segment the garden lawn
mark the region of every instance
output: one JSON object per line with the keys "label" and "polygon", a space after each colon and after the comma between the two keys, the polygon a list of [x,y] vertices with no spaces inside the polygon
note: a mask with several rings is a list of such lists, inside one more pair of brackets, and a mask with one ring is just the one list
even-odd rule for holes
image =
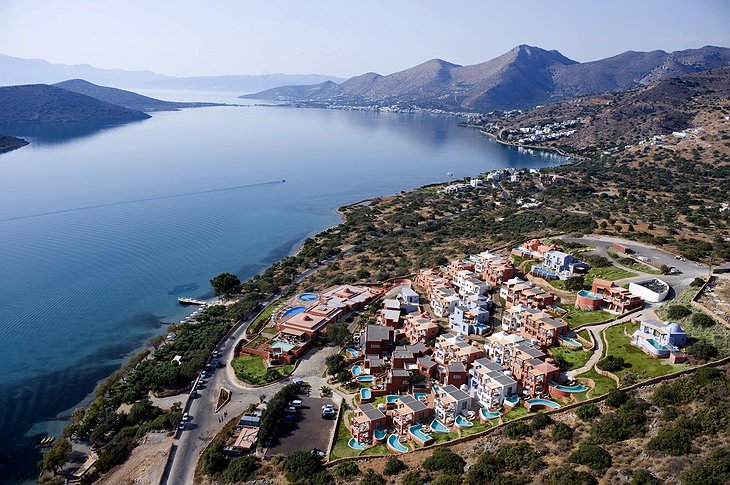
{"label": "garden lawn", "polygon": [[260,356],[256,355],[246,355],[234,358],[231,364],[238,379],[244,382],[252,384],[263,384],[272,381],[289,374],[293,371],[295,365],[286,365],[272,368],[280,374],[273,379],[268,379],[266,375],[267,371]]}
{"label": "garden lawn", "polygon": [[592,368],[591,370],[578,376],[580,378],[587,378],[592,379],[595,383],[595,387],[581,394],[586,394],[583,399],[576,394],[575,398],[581,401],[586,399],[585,398],[592,398],[607,394],[609,390],[616,387],[616,383],[610,378],[599,374]]}
{"label": "garden lawn", "polygon": [[347,424],[350,418],[350,413],[346,413],[342,418],[338,427],[334,445],[329,458],[332,460],[339,458],[348,457],[357,455],[357,451],[349,447],[348,444],[351,435]]}
{"label": "garden lawn", "polygon": [[[604,332],[604,338],[608,346],[607,351],[603,357],[610,355],[623,358],[625,362],[625,368],[615,373],[618,377],[630,370],[636,373],[643,379],[664,375],[685,367],[684,365],[678,364],[674,365],[670,363],[668,359],[655,359],[646,354],[634,346],[630,344],[630,336],[639,326],[629,323],[608,327]],[[629,334],[625,336],[624,329]]]}
{"label": "garden lawn", "polygon": [[[388,455],[393,454],[388,448],[385,443],[381,443],[374,446],[363,451],[362,455],[372,456],[370,455]],[[414,448],[413,444],[409,443],[408,445],[411,450],[415,449]]]}
{"label": "garden lawn", "polygon": [[550,353],[555,357],[562,357],[569,365],[568,370],[576,369],[581,367],[587,363],[593,353],[583,350],[573,350],[567,347],[561,346],[550,348]]}
{"label": "garden lawn", "polygon": [[521,400],[520,403],[515,407],[508,412],[502,415],[502,422],[506,422],[526,415],[530,413]]}
{"label": "garden lawn", "polygon": [[615,266],[611,266],[607,267],[603,267],[591,268],[586,275],[584,281],[584,286],[590,287],[594,279],[597,278],[612,281],[638,276],[638,274],[624,270]]}
{"label": "garden lawn", "polygon": [[[470,436],[481,432],[491,428],[498,423],[498,419],[490,420],[485,423],[481,423],[477,416],[473,421],[473,426],[468,428],[461,428],[461,436]],[[432,434],[433,437],[436,434]]]}
{"label": "garden lawn", "polygon": [[602,322],[612,319],[613,315],[603,310],[587,311],[576,309],[574,305],[570,304],[562,305],[569,312],[562,317],[569,325],[572,328],[587,324]]}

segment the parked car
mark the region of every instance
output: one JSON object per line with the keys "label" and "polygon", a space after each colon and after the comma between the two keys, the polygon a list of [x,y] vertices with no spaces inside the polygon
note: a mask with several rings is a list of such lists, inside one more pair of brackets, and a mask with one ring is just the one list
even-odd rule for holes
{"label": "parked car", "polygon": [[182,415],[182,421],[184,422],[188,422],[190,420],[190,416],[187,412]]}
{"label": "parked car", "polygon": [[322,411],[322,418],[325,419],[335,419],[337,415],[336,411],[332,408],[328,408],[328,409]]}
{"label": "parked car", "polygon": [[322,405],[322,411],[324,411],[328,409],[333,410],[334,410],[334,405],[332,404],[324,404],[326,405]]}
{"label": "parked car", "polygon": [[186,423],[184,422],[180,422],[178,426],[179,431],[180,430],[184,430],[186,426]]}
{"label": "parked car", "polygon": [[217,368],[221,368],[225,367],[225,363],[221,362],[222,361],[218,361],[216,362],[216,366]]}
{"label": "parked car", "polygon": [[294,400],[290,402],[289,405],[290,406],[298,408],[302,407],[303,404],[301,400]]}
{"label": "parked car", "polygon": [[324,457],[326,454],[324,451],[317,448],[313,448],[312,451],[312,453],[316,456],[320,457]]}
{"label": "parked car", "polygon": [[288,406],[287,408],[286,406],[285,412],[288,414],[295,414],[298,410],[299,409],[293,406]]}

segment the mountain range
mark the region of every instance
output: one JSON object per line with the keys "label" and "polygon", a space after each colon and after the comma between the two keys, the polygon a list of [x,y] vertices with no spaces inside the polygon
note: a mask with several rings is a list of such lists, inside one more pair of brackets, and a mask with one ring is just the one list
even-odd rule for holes
{"label": "mountain range", "polygon": [[118,69],[101,69],[87,64],[79,65],[52,64],[40,59],[24,59],[0,54],[0,86],[31,84],[52,84],[71,79],[84,79],[92,83],[121,88],[154,89],[171,89],[209,91],[254,92],[280,86],[295,84],[314,84],[329,81],[342,82],[343,78],[317,74],[278,74],[177,77],[163,75],[148,71],[129,71]]}
{"label": "mountain range", "polygon": [[287,86],[241,96],[243,98],[265,99],[298,103],[368,106],[390,106],[480,112],[495,110],[525,109],[562,99],[605,92],[624,91],[650,84],[655,81],[730,65],[730,49],[711,46],[668,53],[664,51],[638,52],[630,51],[605,59],[582,63],[569,59],[559,52],[521,44],[497,58],[479,64],[463,66],[435,59],[405,70],[385,76],[372,72],[351,78],[339,84],[329,81],[314,85]]}

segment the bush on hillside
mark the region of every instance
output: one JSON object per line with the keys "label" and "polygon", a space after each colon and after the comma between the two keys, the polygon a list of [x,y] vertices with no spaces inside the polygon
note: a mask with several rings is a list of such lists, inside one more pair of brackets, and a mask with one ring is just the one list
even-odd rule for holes
{"label": "bush on hillside", "polygon": [[589,473],[582,471],[575,470],[568,466],[562,466],[552,470],[549,474],[548,478],[550,485],[597,485],[598,481]]}
{"label": "bush on hillside", "polygon": [[581,443],[578,449],[569,456],[571,462],[585,465],[595,470],[600,470],[610,468],[612,461],[612,457],[607,451],[600,446],[586,443]]}
{"label": "bush on hillside", "polygon": [[335,467],[334,471],[337,476],[344,479],[348,479],[360,474],[360,470],[358,466],[355,462],[351,461],[347,461],[339,464]]}
{"label": "bush on hillside", "polygon": [[530,423],[530,426],[533,431],[541,430],[553,423],[553,419],[548,414],[540,413],[533,417]]}
{"label": "bush on hillside", "polygon": [[576,411],[576,415],[583,421],[590,421],[597,417],[601,415],[599,407],[594,403],[589,403],[578,407]]}
{"label": "bush on hillside", "polygon": [[514,439],[530,435],[532,431],[526,423],[522,421],[513,421],[515,422],[508,423],[503,429],[504,434],[508,437]]}
{"label": "bush on hillside", "polygon": [[670,320],[678,320],[688,316],[692,314],[692,311],[684,305],[670,305],[667,309],[667,318]]}
{"label": "bush on hillside", "polygon": [[396,458],[390,458],[386,463],[384,467],[383,473],[388,476],[395,475],[406,469],[408,467],[402,461]]}
{"label": "bush on hillside", "polygon": [[715,320],[703,313],[697,312],[692,315],[691,322],[693,325],[698,326],[704,328],[710,327],[716,324]]}
{"label": "bush on hillside", "polygon": [[625,363],[623,358],[615,356],[609,355],[598,362],[597,365],[600,369],[605,371],[612,372],[620,371],[624,367]]}
{"label": "bush on hillside", "polygon": [[604,401],[606,405],[614,408],[618,408],[622,405],[628,401],[629,397],[625,392],[617,388],[612,388],[609,392]]}
{"label": "bush on hillside", "polygon": [[425,459],[422,464],[423,468],[430,471],[439,471],[458,475],[462,473],[465,465],[464,459],[447,448],[438,448],[433,451],[430,457]]}
{"label": "bush on hillside", "polygon": [[565,440],[572,440],[574,432],[572,428],[566,424],[562,423],[556,423],[552,429],[551,434],[552,438],[556,441]]}

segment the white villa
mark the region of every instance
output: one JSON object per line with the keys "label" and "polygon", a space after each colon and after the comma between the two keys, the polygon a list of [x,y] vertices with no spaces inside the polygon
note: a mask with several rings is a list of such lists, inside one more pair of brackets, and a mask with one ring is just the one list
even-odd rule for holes
{"label": "white villa", "polygon": [[489,409],[497,409],[501,407],[506,398],[517,393],[518,387],[516,380],[512,378],[511,373],[501,365],[486,358],[482,358],[473,362],[468,376],[469,382],[469,394],[483,407]]}
{"label": "white villa", "polygon": [[683,347],[686,343],[687,339],[687,333],[676,323],[667,321],[662,323],[650,320],[640,321],[640,327],[632,335],[631,344],[635,346],[655,358],[663,358],[670,357],[670,354],[679,353],[679,347]]}
{"label": "white villa", "polygon": [[471,410],[472,398],[468,394],[452,385],[447,385],[437,389],[435,395],[434,404],[434,408],[437,419],[448,425],[454,422],[458,414],[465,415]]}

